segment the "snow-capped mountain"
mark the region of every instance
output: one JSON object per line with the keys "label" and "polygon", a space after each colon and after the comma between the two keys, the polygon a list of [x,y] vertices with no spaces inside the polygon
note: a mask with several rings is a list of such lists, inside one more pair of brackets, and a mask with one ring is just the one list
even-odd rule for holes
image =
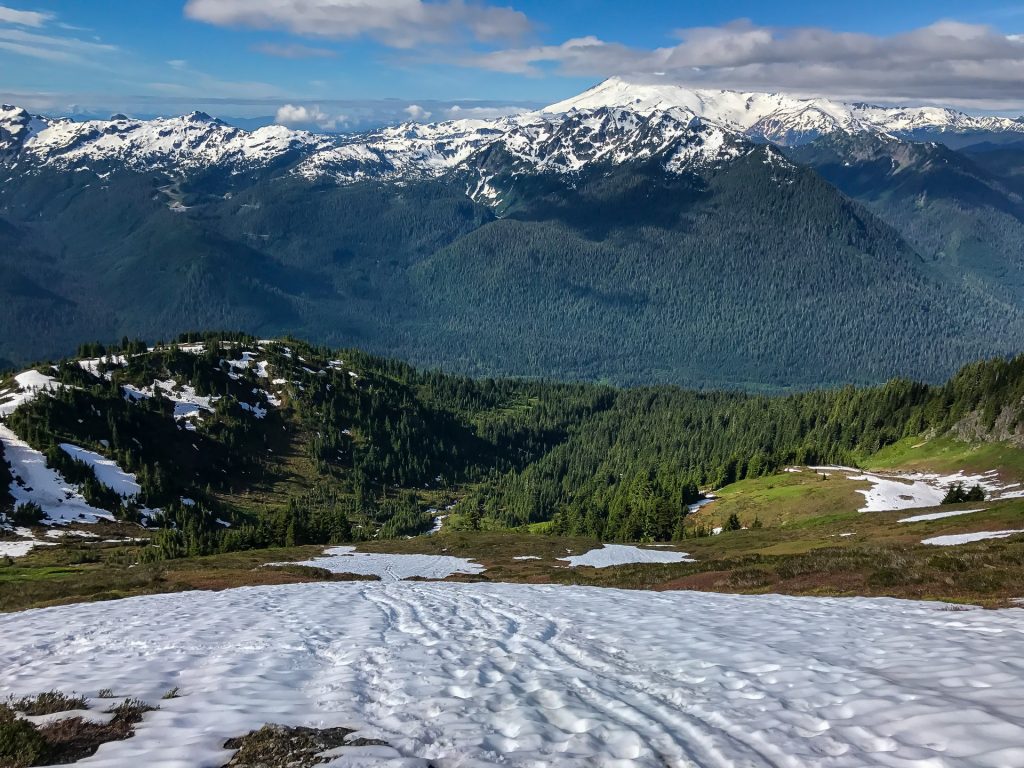
{"label": "snow-capped mountain", "polygon": [[573,173],[598,163],[617,165],[627,161],[661,158],[669,172],[713,165],[754,149],[748,141],[725,130],[689,116],[682,119],[668,112],[644,115],[625,109],[598,108],[559,115],[532,113],[493,121],[465,120],[430,125],[406,124],[349,139],[337,147],[313,153],[300,163],[296,171],[309,178],[330,177],[342,183],[372,177],[438,176],[459,169],[476,170],[486,163],[486,155],[500,150],[509,160],[514,172],[534,172]]}
{"label": "snow-capped mountain", "polygon": [[93,120],[77,122],[67,118],[52,119],[28,114],[26,110],[6,105],[0,107],[0,155],[37,165],[78,166],[98,161],[119,162],[130,168],[174,167],[185,170],[216,165],[239,167],[264,165],[289,152],[307,150],[323,145],[328,138],[279,126],[268,126],[249,132],[226,124],[204,113],[194,112],[185,116],[144,121],[117,115],[108,120]]}
{"label": "snow-capped mountain", "polygon": [[826,135],[868,133],[904,136],[922,132],[1010,132],[1024,135],[1024,122],[1004,118],[974,117],[953,110],[927,107],[896,109],[774,94],[690,89],[673,85],[643,85],[614,77],[575,97],[534,112],[490,120],[458,120],[432,124],[409,123],[351,136],[319,135],[274,125],[247,132],[202,113],[144,121],[115,116],[109,120],[76,121],[35,116],[23,109],[7,106],[0,107],[0,161],[22,167],[82,168],[116,163],[135,170],[190,171],[217,166],[233,172],[263,168],[279,162],[291,163],[291,172],[304,177],[349,183],[365,179],[436,177],[455,171],[479,172],[481,163],[499,149],[519,172],[576,173],[591,165],[660,158],[669,172],[712,166],[752,150],[754,142],[796,146]]}
{"label": "snow-capped mountain", "polygon": [[268,166],[283,159],[294,158],[293,172],[310,180],[326,178],[345,184],[367,179],[431,178],[456,171],[477,171],[486,154],[501,149],[517,173],[543,172],[572,173],[597,163],[614,164],[660,156],[670,173],[721,162],[754,148],[744,137],[686,114],[665,111],[645,115],[628,109],[600,107],[561,115],[537,112],[492,120],[461,120],[432,124],[408,123],[364,134],[345,136],[321,136],[274,125],[247,132],[202,113],[143,121],[116,116],[110,120],[81,122],[32,116],[26,110],[5,106],[0,114],[0,158],[21,167],[89,168],[97,172],[113,162],[135,170],[189,171],[218,166],[235,172]]}
{"label": "snow-capped mountain", "polygon": [[692,89],[672,84],[638,84],[614,76],[579,95],[544,108],[543,113],[562,114],[605,107],[624,108],[643,114],[664,112],[694,116],[754,139],[783,144],[804,143],[820,136],[837,132],[880,132],[898,134],[910,134],[916,132],[1008,132],[1024,134],[1024,122],[1002,117],[976,117],[952,109],[935,107],[889,108],[860,103],[851,104],[820,98],[804,99],[781,93],[747,93],[725,90]]}

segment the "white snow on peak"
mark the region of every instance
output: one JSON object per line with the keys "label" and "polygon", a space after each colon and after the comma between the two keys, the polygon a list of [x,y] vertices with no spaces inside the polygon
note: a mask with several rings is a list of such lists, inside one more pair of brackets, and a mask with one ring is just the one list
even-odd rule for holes
{"label": "white snow on peak", "polygon": [[[275,125],[246,132],[202,113],[142,121],[118,116],[108,120],[77,121],[38,117],[14,106],[0,109],[0,159],[13,158],[23,164],[87,169],[105,177],[107,163],[118,163],[132,169],[184,172],[218,165],[234,173],[267,166],[288,156],[294,173],[311,180],[327,179],[344,184],[370,179],[397,181],[409,178],[428,178],[468,169],[478,175],[467,189],[474,198],[496,206],[503,195],[488,171],[490,150],[499,150],[514,159],[514,173],[544,172],[573,173],[595,163],[617,163],[663,155],[666,169],[673,173],[726,161],[750,149],[743,139],[780,144],[799,144],[827,134],[868,132],[887,136],[927,131],[950,132],[992,131],[1024,134],[1024,122],[1005,118],[972,116],[949,109],[933,107],[889,108],[784,94],[689,88],[670,84],[646,84],[613,77],[578,95],[537,111],[490,119],[462,119],[430,124],[408,123],[355,135],[319,135]],[[781,154],[768,160],[783,163]],[[187,210],[177,201],[175,210]]]}
{"label": "white snow on peak", "polygon": [[[37,165],[80,166],[101,161],[117,162],[137,170],[154,168],[184,170],[220,165],[241,169],[266,165],[289,151],[306,150],[330,142],[330,138],[276,126],[262,127],[250,132],[234,127],[199,112],[179,117],[139,120],[117,117],[110,120],[75,121],[70,119],[26,118],[25,110],[0,113],[0,152],[14,150],[16,141],[20,157]],[[12,130],[15,125],[26,125],[26,132]],[[13,135],[4,141],[4,130]]]}
{"label": "white snow on peak", "polygon": [[503,152],[513,163],[513,173],[545,172],[574,173],[596,163],[617,164],[633,160],[662,156],[667,170],[678,173],[698,165],[712,165],[738,156],[752,147],[720,128],[705,124],[689,115],[664,114],[642,117],[627,109],[603,109],[560,115],[531,113],[492,120],[461,120],[429,125],[418,124],[404,125],[354,137],[342,146],[313,153],[299,164],[297,171],[308,179],[328,177],[344,184],[368,178],[436,177],[464,167],[476,170],[481,178],[471,193],[473,197],[496,203],[501,195],[490,184],[486,152]]}
{"label": "white snow on peak", "polygon": [[[1021,718],[1024,609],[950,611],[944,604],[868,598],[805,598],[621,590],[547,585],[362,582],[301,584],[169,594],[0,614],[0,695],[28,695],[54,689],[94,696],[103,688],[161,705],[145,716],[129,740],[110,742],[82,763],[93,768],[215,766],[231,760],[223,742],[269,723],[358,729],[362,736],[385,740],[393,750],[372,755],[340,749],[330,765],[420,768],[432,765],[585,768],[663,768],[667,766],[815,766],[819,768],[1024,766],[1024,723]],[[180,687],[178,698],[160,700],[170,686]]]}
{"label": "white snow on peak", "polygon": [[909,133],[920,130],[955,131],[1004,131],[1024,133],[1024,124],[1008,118],[971,116],[951,109],[930,107],[892,108],[847,103],[821,98],[802,98],[783,93],[740,92],[728,90],[695,89],[673,84],[648,84],[632,82],[620,77],[612,77],[579,95],[548,106],[542,112],[557,113],[613,107],[629,109],[644,114],[663,112],[692,115],[750,137],[786,144],[838,132],[852,133],[866,131],[885,133]]}

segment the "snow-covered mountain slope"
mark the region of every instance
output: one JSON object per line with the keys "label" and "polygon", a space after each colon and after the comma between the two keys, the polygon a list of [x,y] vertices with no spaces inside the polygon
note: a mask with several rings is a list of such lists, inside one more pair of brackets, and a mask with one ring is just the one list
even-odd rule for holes
{"label": "snow-covered mountain slope", "polygon": [[453,171],[476,170],[490,150],[499,149],[509,157],[517,172],[575,173],[593,164],[614,164],[663,156],[666,171],[677,172],[718,163],[749,151],[749,140],[785,145],[804,143],[824,135],[866,133],[907,135],[923,131],[968,133],[995,132],[1024,134],[1024,122],[1004,118],[974,117],[948,109],[932,108],[892,109],[820,99],[801,99],[786,94],[696,90],[673,85],[645,85],[612,78],[579,95],[536,112],[489,120],[460,120],[431,124],[408,123],[358,135],[328,137],[272,125],[248,132],[201,113],[144,121],[115,116],[110,120],[77,121],[39,117],[15,106],[0,107],[0,161],[25,167],[80,168],[118,164],[137,170],[189,171],[219,166],[233,173],[290,161],[295,172],[309,179],[331,179],[343,184],[368,179],[393,180],[412,177],[438,177]]}
{"label": "snow-covered mountain slope", "polygon": [[1001,117],[975,117],[952,109],[932,107],[888,108],[859,103],[849,104],[821,98],[804,99],[781,93],[746,93],[724,90],[693,89],[671,84],[640,84],[613,77],[575,97],[550,105],[542,113],[562,114],[608,107],[628,109],[644,114],[667,112],[679,115],[691,115],[752,138],[786,144],[806,142],[819,136],[837,132],[911,133],[921,131],[948,132],[1008,132],[1024,134],[1024,122]]}
{"label": "snow-covered mountain slope", "polygon": [[688,116],[681,117],[668,113],[643,115],[624,109],[600,108],[561,116],[530,114],[493,121],[455,121],[432,125],[407,124],[356,137],[333,149],[313,153],[299,164],[298,172],[309,178],[329,177],[343,183],[373,177],[439,176],[451,171],[481,169],[496,150],[502,152],[515,172],[574,173],[596,163],[614,164],[660,157],[669,172],[713,165],[748,152],[754,147],[741,137]]}
{"label": "snow-covered mountain slope", "polygon": [[232,173],[294,159],[293,172],[309,179],[329,179],[344,184],[369,179],[435,178],[453,172],[477,170],[499,148],[514,173],[574,173],[596,163],[616,163],[660,157],[667,171],[676,172],[726,161],[754,148],[741,136],[688,115],[663,112],[645,115],[626,109],[601,108],[562,115],[527,114],[494,120],[463,120],[432,124],[409,123],[354,136],[319,136],[274,125],[249,132],[233,127],[199,112],[177,118],[137,121],[118,116],[108,121],[78,122],[32,116],[24,110],[6,106],[0,116],[0,157],[23,168],[89,169],[99,173],[116,163],[135,170],[159,170],[178,173],[220,166]]}
{"label": "snow-covered mountain slope", "polygon": [[99,162],[115,162],[133,169],[170,168],[185,170],[218,165],[234,170],[267,165],[289,152],[308,151],[330,143],[330,138],[277,126],[266,126],[251,132],[236,128],[200,112],[178,117],[145,121],[116,116],[109,120],[74,121],[66,118],[54,119],[30,115],[26,110],[6,105],[0,108],[0,155],[38,166],[78,167]]}

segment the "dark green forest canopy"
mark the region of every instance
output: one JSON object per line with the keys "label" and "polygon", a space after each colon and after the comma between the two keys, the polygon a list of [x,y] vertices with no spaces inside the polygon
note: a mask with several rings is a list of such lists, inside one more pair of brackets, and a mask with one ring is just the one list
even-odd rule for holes
{"label": "dark green forest canopy", "polygon": [[[652,162],[597,167],[573,176],[515,174],[502,157],[489,157],[487,171],[503,193],[500,206],[487,207],[466,196],[471,179],[447,178],[403,182],[313,183],[278,169],[233,175],[206,174],[182,179],[111,168],[78,173],[45,169],[16,176],[0,188],[0,358],[17,362],[70,353],[81,341],[130,335],[160,340],[192,327],[233,327],[267,337],[291,334],[334,346],[350,345],[456,373],[478,376],[524,376],[633,385],[667,383],[698,387],[777,391],[880,382],[898,376],[939,383],[967,361],[1024,350],[1024,315],[1017,294],[1006,292],[1019,262],[1008,236],[976,258],[934,258],[918,236],[974,200],[945,199],[942,207],[915,208],[909,191],[898,208],[853,201],[811,168],[773,162],[760,149],[720,167],[675,176]],[[958,240],[965,247],[987,236],[977,228]],[[895,225],[917,211],[921,218],[913,229]]]}
{"label": "dark green forest canopy", "polygon": [[[203,353],[169,347],[128,357],[126,365],[100,366],[109,379],[84,371],[74,360],[60,365],[58,377],[69,386],[21,407],[7,424],[85,490],[90,502],[126,517],[138,516],[143,506],[166,509],[162,551],[166,556],[288,543],[323,543],[421,532],[431,525],[426,496],[439,504],[445,498],[482,511],[490,523],[512,527],[551,520],[553,531],[624,540],[667,539],[684,533],[687,508],[705,492],[738,480],[770,474],[789,464],[854,463],[901,438],[928,432],[944,433],[970,416],[982,432],[1014,428],[1024,415],[1024,356],[971,364],[939,387],[897,379],[879,387],[827,389],[782,396],[688,390],[672,386],[630,388],[511,379],[477,379],[424,370],[353,350],[334,351],[292,340],[264,344],[243,335],[206,334]],[[57,446],[66,441],[110,456],[138,476],[143,492],[138,505],[127,505],[108,494]],[[124,387],[144,387],[166,378],[218,399],[194,432],[172,418],[173,403],[160,396],[134,401]],[[239,364],[247,353],[266,363],[267,377]],[[253,418],[254,407],[266,410],[265,418]],[[217,518],[235,523],[222,529]]]}

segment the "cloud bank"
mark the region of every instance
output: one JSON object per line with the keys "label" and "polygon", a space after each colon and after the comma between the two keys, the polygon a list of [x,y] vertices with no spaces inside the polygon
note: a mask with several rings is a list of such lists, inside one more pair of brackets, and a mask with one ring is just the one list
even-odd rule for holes
{"label": "cloud bank", "polygon": [[464,0],[445,0],[441,2],[425,2],[421,0],[187,0],[185,13],[189,18],[219,26],[282,30],[293,34],[316,38],[346,40],[368,37],[392,48],[413,48],[421,45],[443,43],[466,37],[476,41],[488,42],[514,40],[531,31],[532,25],[526,15],[513,9]]}
{"label": "cloud bank", "polygon": [[675,30],[676,44],[656,49],[640,49],[592,37],[573,38],[560,44],[507,48],[462,57],[459,62],[465,66],[536,77],[550,74],[602,77],[615,74],[665,82],[678,82],[696,86],[748,90],[779,90],[849,99],[853,98],[947,102],[985,106],[1024,103],[1024,36],[1008,35],[991,26],[945,21],[891,36],[840,32],[819,28],[763,27],[742,19],[720,27],[698,27]]}

